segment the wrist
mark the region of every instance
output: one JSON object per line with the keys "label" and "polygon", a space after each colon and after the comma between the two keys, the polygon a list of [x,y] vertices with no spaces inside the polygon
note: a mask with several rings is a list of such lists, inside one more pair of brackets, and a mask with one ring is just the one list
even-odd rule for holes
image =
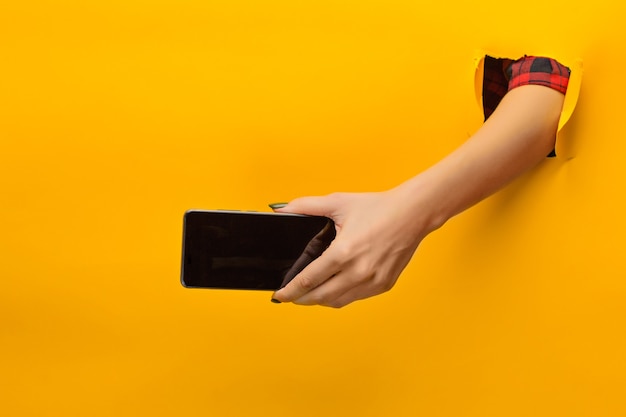
{"label": "wrist", "polygon": [[420,240],[432,232],[443,226],[452,215],[449,215],[442,202],[446,200],[437,195],[437,188],[431,179],[428,179],[426,173],[423,173],[389,190],[388,192],[397,205],[403,208],[411,220],[409,224],[412,233],[418,236]]}

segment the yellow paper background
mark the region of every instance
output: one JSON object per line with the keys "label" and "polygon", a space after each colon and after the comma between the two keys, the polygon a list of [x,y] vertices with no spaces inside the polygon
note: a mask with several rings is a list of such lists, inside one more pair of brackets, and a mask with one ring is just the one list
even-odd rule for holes
{"label": "yellow paper background", "polygon": [[[8,416],[262,416],[266,415],[331,416],[613,416],[626,415],[626,259],[623,254],[626,173],[622,70],[625,66],[624,2],[604,0],[523,5],[508,2],[358,1],[213,0],[203,1],[3,1],[0,13],[0,414]],[[266,210],[266,204],[308,194],[386,189],[412,176],[453,150],[481,123],[474,97],[473,62],[477,49],[512,57],[530,53],[583,60],[585,70],[577,107],[558,140],[567,157],[547,160],[498,194],[456,218],[426,240],[391,293],[338,310],[270,304],[269,293],[187,290],[178,284],[182,215],[188,207]]]}

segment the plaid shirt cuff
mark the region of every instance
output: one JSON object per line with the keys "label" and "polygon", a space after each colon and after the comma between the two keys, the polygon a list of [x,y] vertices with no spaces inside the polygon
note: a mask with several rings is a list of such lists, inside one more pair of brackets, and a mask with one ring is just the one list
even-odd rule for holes
{"label": "plaid shirt cuff", "polygon": [[540,57],[525,57],[512,63],[507,69],[507,78],[509,79],[508,88],[509,91],[517,87],[525,85],[542,85],[556,90],[564,94],[566,93],[570,74],[570,70],[555,60],[550,58]]}

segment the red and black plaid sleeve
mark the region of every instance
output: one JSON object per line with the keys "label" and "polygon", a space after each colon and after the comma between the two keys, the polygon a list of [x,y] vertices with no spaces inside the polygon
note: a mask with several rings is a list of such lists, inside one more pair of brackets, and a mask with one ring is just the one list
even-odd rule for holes
{"label": "red and black plaid sleeve", "polygon": [[517,87],[530,84],[546,86],[565,94],[567,90],[570,74],[570,70],[555,60],[550,58],[540,57],[526,57],[514,62],[506,69],[507,77],[509,81],[508,88],[509,91]]}
{"label": "red and black plaid sleeve", "polygon": [[494,58],[490,56],[485,56],[484,63],[484,71],[482,91],[484,117],[486,121],[495,110],[497,106],[508,91],[508,80],[506,76],[507,70],[514,61],[510,59]]}
{"label": "red and black plaid sleeve", "polygon": [[[485,120],[489,118],[506,93],[515,88],[525,85],[542,85],[556,90],[564,94],[567,90],[570,74],[570,69],[552,58],[529,56],[516,60],[486,56],[484,62],[483,93],[483,108]],[[554,151],[548,156],[555,156]]]}

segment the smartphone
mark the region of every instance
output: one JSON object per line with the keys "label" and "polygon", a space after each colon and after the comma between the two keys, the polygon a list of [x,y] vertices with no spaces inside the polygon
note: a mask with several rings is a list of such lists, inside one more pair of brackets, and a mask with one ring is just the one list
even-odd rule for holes
{"label": "smartphone", "polygon": [[183,242],[181,276],[182,286],[195,288],[265,290],[274,291],[284,286],[311,262],[322,254],[336,236],[335,225],[331,219],[324,217],[292,214],[218,210],[214,211],[190,210],[185,213],[183,224]]}

